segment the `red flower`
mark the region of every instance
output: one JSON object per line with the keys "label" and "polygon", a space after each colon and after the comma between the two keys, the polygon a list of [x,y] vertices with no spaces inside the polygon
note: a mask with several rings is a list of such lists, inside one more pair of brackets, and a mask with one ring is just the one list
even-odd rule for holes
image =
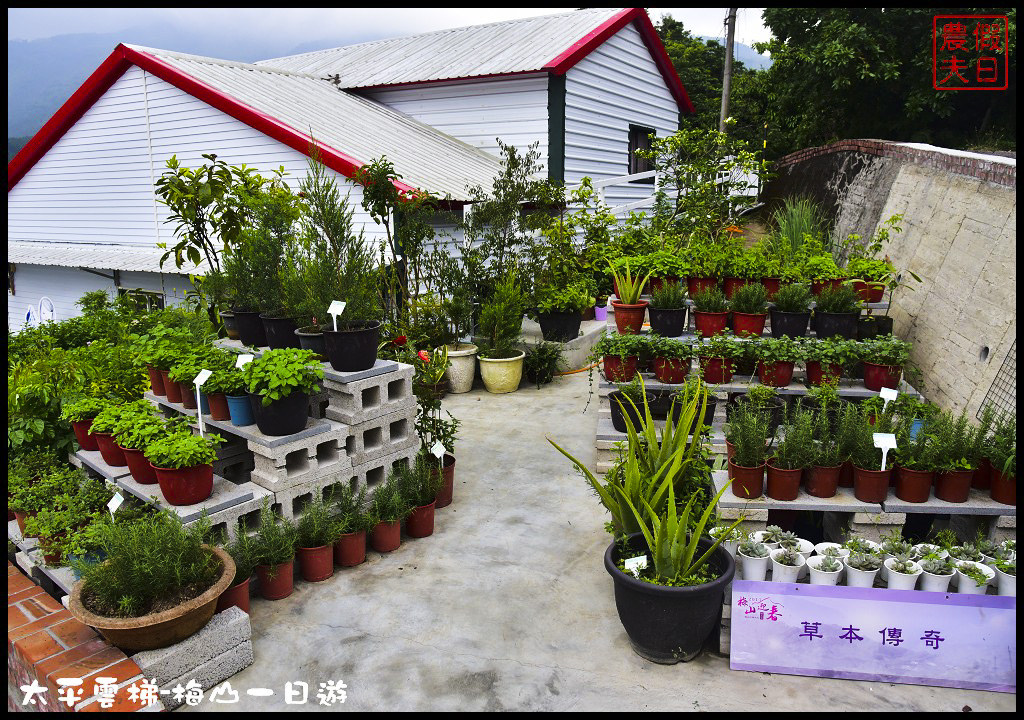
{"label": "red flower", "polygon": [[405,345],[407,342],[407,336],[401,335],[393,339],[393,344],[400,347]]}
{"label": "red flower", "polygon": [[421,350],[418,353],[419,358],[426,364],[430,363],[430,358],[429,354],[425,351]]}

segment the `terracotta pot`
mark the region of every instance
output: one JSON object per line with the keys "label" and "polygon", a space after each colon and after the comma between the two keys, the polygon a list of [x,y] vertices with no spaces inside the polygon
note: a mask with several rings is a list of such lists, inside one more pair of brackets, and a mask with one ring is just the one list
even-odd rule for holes
{"label": "terracotta pot", "polygon": [[751,499],[761,497],[763,492],[764,479],[766,464],[751,468],[736,465],[730,458],[728,463],[732,473],[732,492],[734,496],[744,499]]}
{"label": "terracotta pot", "polygon": [[642,301],[636,304],[625,304],[614,301],[612,301],[617,329],[620,334],[637,334],[641,333],[648,303],[646,301]]}
{"label": "terracotta pot", "polygon": [[259,583],[260,596],[268,600],[280,600],[292,594],[294,588],[293,577],[293,560],[273,566],[261,565],[256,566],[256,572]]}
{"label": "terracotta pot", "polygon": [[834,278],[836,279],[820,280],[812,280],[811,285],[811,292],[813,296],[817,296],[821,291],[827,287],[838,289],[844,284],[846,278]]}
{"label": "terracotta pot", "polygon": [[426,505],[417,507],[412,510],[406,519],[406,532],[410,537],[417,538],[421,538],[426,537],[432,534],[434,529],[434,517],[435,503],[432,502]]}
{"label": "terracotta pot", "polygon": [[760,337],[763,333],[768,314],[764,313],[753,314],[747,313],[733,312],[733,328],[734,332],[737,337],[747,336],[754,337]]}
{"label": "terracotta pot", "polygon": [[246,578],[244,581],[225,590],[218,600],[216,607],[218,613],[231,607],[237,607],[248,614],[250,611],[250,582],[251,578]]}
{"label": "terracotta pot", "polygon": [[371,547],[376,551],[384,553],[393,551],[398,548],[401,542],[401,522],[397,520],[392,522],[383,522],[379,523],[371,530],[370,541]]}
{"label": "terracotta pot", "polygon": [[936,473],[934,494],[936,498],[949,502],[956,503],[965,502],[969,500],[973,470],[956,470],[958,471],[940,472]]}
{"label": "terracotta pot", "polygon": [[61,554],[55,545],[62,540],[64,536],[63,534],[52,538],[39,537],[39,547],[46,565],[53,567],[61,565]]}
{"label": "terracotta pot", "polygon": [[730,441],[726,440],[725,442],[726,446],[727,464],[727,476],[731,481],[733,477],[733,470],[732,466],[730,462],[734,455],[734,447]]}
{"label": "terracotta pot", "polygon": [[830,498],[836,496],[842,465],[828,467],[814,466],[809,469],[807,481],[805,487],[806,492],[813,496],[823,498]]}
{"label": "terracotta pot", "polygon": [[604,373],[607,380],[614,383],[629,383],[636,375],[639,358],[635,356],[628,356],[623,359],[616,356],[604,356],[603,361]]}
{"label": "terracotta pot", "polygon": [[858,294],[863,302],[876,303],[881,302],[884,295],[885,287],[885,283],[871,282],[866,282],[858,280],[854,280],[852,284],[854,289]]}
{"label": "terracotta pot", "polygon": [[344,534],[334,543],[334,563],[342,567],[350,567],[358,565],[365,561],[366,553],[366,532],[362,530],[357,532]]}
{"label": "terracotta pot", "polygon": [[96,451],[99,449],[96,438],[88,433],[92,423],[92,418],[84,420],[71,422],[72,427],[77,441],[82,450],[89,451]]}
{"label": "terracotta pot", "polygon": [[209,404],[211,417],[216,420],[221,421],[230,421],[230,414],[226,396],[224,393],[211,393],[207,395]]}
{"label": "terracotta pot", "polygon": [[667,384],[678,384],[683,383],[690,369],[690,359],[666,358],[655,358],[653,362],[654,372],[657,379],[661,382]]}
{"label": "terracotta pot", "polygon": [[881,503],[887,498],[892,471],[891,467],[884,471],[873,471],[854,466],[854,496],[863,502],[876,503]]}
{"label": "terracotta pot", "polygon": [[696,331],[702,338],[708,338],[721,333],[727,328],[728,312],[722,312],[718,313],[697,311],[695,310],[693,314]]}
{"label": "terracotta pot", "polygon": [[838,381],[842,375],[842,364],[830,363],[826,367],[819,361],[814,361],[810,360],[806,362],[807,379],[812,386],[821,386],[826,380],[831,381],[833,380]]}
{"label": "terracotta pot", "polygon": [[767,466],[767,479],[765,493],[768,497],[782,501],[789,501],[797,499],[802,475],[802,469],[789,470],[775,467],[769,462]]}
{"label": "terracotta pot", "polygon": [[182,506],[193,505],[211,497],[213,489],[213,468],[212,463],[179,469],[154,467],[161,492],[168,503],[172,505]]}
{"label": "terracotta pot", "polygon": [[839,487],[843,487],[850,488],[854,487],[854,476],[853,465],[851,461],[847,460],[842,464],[839,479]]}
{"label": "terracotta pot", "polygon": [[781,285],[781,278],[762,278],[761,281],[767,292],[768,299],[771,300],[779,290]]}
{"label": "terracotta pot", "polygon": [[726,277],[724,280],[724,293],[726,298],[731,300],[736,291],[742,287],[757,282],[746,278],[730,277]]}
{"label": "terracotta pot", "polygon": [[177,383],[179,387],[179,391],[183,408],[195,410],[197,409],[194,387],[186,383]]}
{"label": "terracotta pot", "polygon": [[700,358],[700,364],[703,374],[703,378],[706,383],[717,385],[731,382],[733,374],[733,362],[719,358]]}
{"label": "terracotta pot", "polygon": [[161,396],[165,396],[165,390],[163,377],[160,370],[147,363],[146,367],[151,389],[154,395]]}
{"label": "terracotta pot", "polygon": [[161,375],[164,385],[166,397],[169,402],[180,403],[182,402],[181,390],[177,382],[173,381],[169,378],[167,370],[160,370]]}
{"label": "terracotta pot", "polygon": [[781,362],[768,363],[758,362],[758,377],[761,384],[772,387],[787,387],[792,381],[795,364],[794,362]]}
{"label": "terracotta pot", "polygon": [[687,280],[688,293],[691,298],[708,289],[712,289],[717,287],[718,282],[716,278],[712,277],[688,277]]}
{"label": "terracotta pot", "polygon": [[883,387],[896,389],[898,387],[902,370],[901,366],[883,365],[863,361],[864,373],[864,384],[867,389],[875,391],[880,391]]}
{"label": "terracotta pot", "polygon": [[19,511],[13,511],[20,533],[23,538],[26,537],[25,528],[25,521],[30,515],[26,513]]}
{"label": "terracotta pot", "polygon": [[94,432],[92,436],[97,440],[98,448],[105,463],[113,467],[123,467],[128,464],[121,449],[114,440],[111,434]]}
{"label": "terracotta pot", "polygon": [[935,473],[931,471],[921,471],[900,467],[896,469],[895,493],[896,497],[906,502],[923,503],[929,499]]}
{"label": "terracotta pot", "polygon": [[139,484],[148,485],[158,484],[158,480],[153,466],[145,456],[144,451],[127,448],[121,448],[132,476]]}
{"label": "terracotta pot", "polygon": [[97,615],[84,607],[80,598],[84,582],[79,580],[72,588],[68,606],[70,613],[79,621],[99,631],[108,642],[125,651],[134,651],[164,648],[177,643],[193,635],[205,626],[213,616],[219,598],[234,580],[236,570],[234,561],[224,550],[211,546],[204,546],[216,555],[222,565],[221,574],[215,583],[200,595],[168,610],[134,618],[114,618]]}
{"label": "terracotta pot", "polygon": [[997,469],[993,468],[991,478],[990,497],[997,502],[1007,505],[1016,506],[1016,480],[1015,475],[1006,474]]}
{"label": "terracotta pot", "polygon": [[984,490],[990,489],[994,469],[989,458],[982,458],[979,463],[978,467],[974,471],[972,479],[972,488]]}
{"label": "terracotta pot", "polygon": [[299,561],[301,576],[305,582],[319,582],[327,579],[332,576],[334,571],[333,552],[333,544],[310,548],[298,548],[297,553]]}
{"label": "terracotta pot", "polygon": [[[452,503],[453,497],[454,480],[456,457],[450,453],[445,453],[440,471],[442,476],[442,484],[435,500],[435,508],[438,509],[446,507]],[[439,470],[435,467],[430,471],[435,473]]]}

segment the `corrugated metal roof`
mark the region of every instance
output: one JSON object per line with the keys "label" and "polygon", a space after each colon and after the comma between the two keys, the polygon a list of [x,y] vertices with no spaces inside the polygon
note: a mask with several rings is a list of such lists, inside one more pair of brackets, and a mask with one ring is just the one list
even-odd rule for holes
{"label": "corrugated metal roof", "polygon": [[173,258],[169,258],[161,270],[160,259],[165,251],[159,248],[121,245],[74,243],[8,241],[8,262],[35,265],[100,269],[180,274],[205,274],[205,260],[199,269],[186,262],[180,271],[174,265]]}
{"label": "corrugated metal roof", "polygon": [[567,13],[451,29],[259,61],[257,65],[305,73],[321,77],[338,75],[341,87],[352,88],[539,71],[591,31],[621,12],[622,8],[597,8]]}
{"label": "corrugated metal roof", "polygon": [[324,145],[364,163],[386,155],[405,183],[443,197],[447,195],[456,200],[470,200],[467,188],[474,185],[489,186],[502,167],[498,158],[381,104],[355,95],[313,76],[278,69],[128,45],[136,51],[152,56],[208,86]]}

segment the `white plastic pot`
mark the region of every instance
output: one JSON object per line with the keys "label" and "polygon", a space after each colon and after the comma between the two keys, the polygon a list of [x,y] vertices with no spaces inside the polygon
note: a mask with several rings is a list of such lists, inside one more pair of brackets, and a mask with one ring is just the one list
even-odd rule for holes
{"label": "white plastic pot", "polygon": [[823,555],[815,555],[808,559],[805,566],[809,569],[810,584],[817,585],[837,585],[843,573],[842,563],[840,560],[840,569],[832,572],[826,572],[818,569],[818,567],[825,558]]}
{"label": "white plastic pot", "polygon": [[809,568],[806,566],[806,562],[813,554],[815,547],[810,541],[800,538],[798,538],[800,545],[798,551],[804,560],[804,565],[801,566],[798,576],[798,580],[802,580],[808,577]]}
{"label": "white plastic pot", "polygon": [[758,558],[752,558],[744,555],[738,551],[738,558],[741,559],[742,580],[764,581],[770,561],[770,557]]}
{"label": "white plastic pot", "polygon": [[846,563],[846,585],[850,587],[859,587],[868,588],[873,587],[875,577],[878,573],[878,570],[864,571],[851,567]]}
{"label": "white plastic pot", "polygon": [[833,542],[820,542],[814,546],[815,553],[822,556],[828,548],[835,548],[841,551],[841,555],[844,557],[848,556],[850,553],[848,549],[844,548],[841,544]]}
{"label": "white plastic pot", "polygon": [[915,551],[919,551],[922,556],[925,554],[937,554],[939,558],[944,558],[948,557],[948,552],[936,545],[925,543],[920,543],[913,546]]}
{"label": "white plastic pot", "polygon": [[951,575],[937,575],[922,570],[920,582],[922,591],[935,592],[947,592],[949,588],[950,582],[953,578],[955,574]]}
{"label": "white plastic pot", "polygon": [[896,572],[891,569],[891,565],[895,562],[895,558],[889,558],[884,561],[884,566],[888,571],[888,588],[898,590],[915,590],[918,578],[923,571],[918,563],[911,561],[914,571],[913,573],[907,574]]}
{"label": "white plastic pot", "polygon": [[958,584],[958,593],[963,594],[985,594],[988,586],[988,582],[982,585],[977,585],[976,581],[967,576],[959,569],[959,564],[968,563],[980,569],[987,577],[990,580],[995,577],[995,571],[990,568],[985,564],[971,561],[958,561],[956,573]]}
{"label": "white plastic pot", "polygon": [[1016,579],[1015,575],[1010,575],[996,568],[997,583],[998,589],[998,594],[1004,596],[1016,596]]}
{"label": "white plastic pot", "polygon": [[476,370],[476,355],[479,347],[471,343],[459,343],[455,345],[447,345],[448,356],[450,364],[445,373],[451,393],[462,393],[469,392],[472,388]]}
{"label": "white plastic pot", "polygon": [[[735,559],[740,539],[734,540],[726,540],[721,543],[721,546],[724,547]],[[722,528],[719,533],[714,532],[716,528],[708,533],[717,540],[719,535],[728,528]]]}
{"label": "white plastic pot", "polygon": [[770,552],[769,556],[772,564],[772,582],[785,582],[792,583],[797,582],[800,570],[804,567],[805,563],[803,556],[798,553],[796,554],[800,561],[797,566],[790,566],[779,563],[776,558],[784,551],[780,548]]}
{"label": "white plastic pot", "polygon": [[764,542],[763,538],[767,531],[756,531],[752,534],[752,538],[757,542],[764,544],[767,549],[771,552],[779,547],[779,542],[774,542],[770,543]]}

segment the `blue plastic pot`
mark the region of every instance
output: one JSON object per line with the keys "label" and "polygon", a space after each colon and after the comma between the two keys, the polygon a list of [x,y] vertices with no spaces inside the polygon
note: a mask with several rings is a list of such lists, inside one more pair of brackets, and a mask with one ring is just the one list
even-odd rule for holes
{"label": "blue plastic pot", "polygon": [[923,427],[924,421],[920,419],[915,419],[912,424],[909,434],[910,441],[915,441],[918,431]]}
{"label": "blue plastic pot", "polygon": [[199,395],[200,401],[200,410],[202,414],[210,414],[211,412],[207,395],[200,389]]}
{"label": "blue plastic pot", "polygon": [[251,425],[255,423],[255,419],[251,407],[248,395],[236,396],[227,395],[226,398],[230,415],[230,419],[232,424],[239,427]]}

